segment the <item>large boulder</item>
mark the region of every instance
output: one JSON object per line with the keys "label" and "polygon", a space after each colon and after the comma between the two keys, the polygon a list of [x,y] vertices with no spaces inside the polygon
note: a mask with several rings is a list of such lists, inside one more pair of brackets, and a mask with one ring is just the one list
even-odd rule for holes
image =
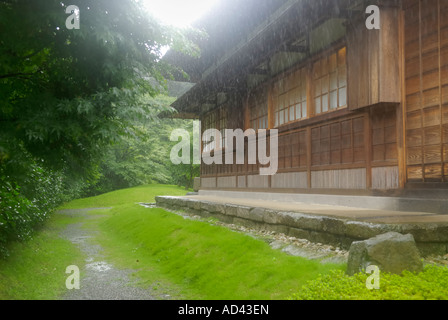
{"label": "large boulder", "polygon": [[374,265],[379,267],[380,271],[389,273],[400,274],[405,270],[413,272],[419,272],[423,270],[423,263],[418,249],[415,242],[414,237],[410,234],[404,235],[394,232],[389,232],[364,241],[353,242],[350,248],[348,261],[347,272],[348,275],[353,275],[356,273],[365,271],[369,265]]}

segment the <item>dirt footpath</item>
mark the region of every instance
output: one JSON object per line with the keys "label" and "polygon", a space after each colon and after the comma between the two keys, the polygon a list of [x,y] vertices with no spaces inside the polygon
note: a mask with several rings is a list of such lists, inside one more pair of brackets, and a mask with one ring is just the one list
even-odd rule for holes
{"label": "dirt footpath", "polygon": [[[93,242],[93,240],[96,232],[82,227],[82,223],[69,225],[62,233],[61,237],[70,241],[79,247],[82,252],[86,255],[85,264],[78,266],[81,274],[80,289],[67,290],[67,293],[62,296],[60,300],[158,300],[163,299],[150,290],[134,287],[130,275],[135,270],[123,270],[117,268],[107,261],[101,253],[103,248]],[[86,213],[89,211],[98,209],[84,209],[82,210],[65,210],[58,213],[65,215],[82,215],[89,219]],[[163,297],[168,299],[169,297]]]}

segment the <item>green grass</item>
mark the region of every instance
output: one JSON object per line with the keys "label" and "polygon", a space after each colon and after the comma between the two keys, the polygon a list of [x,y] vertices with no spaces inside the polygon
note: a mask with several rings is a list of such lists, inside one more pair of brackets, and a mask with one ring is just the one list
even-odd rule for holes
{"label": "green grass", "polygon": [[147,209],[132,204],[114,208],[110,211],[111,217],[98,223],[102,235],[101,244],[106,248],[110,258],[123,267],[141,270],[136,275],[147,285],[151,285],[158,275],[176,285],[181,290],[184,297],[190,299],[224,300],[231,299],[285,299],[300,288],[305,282],[336,269],[343,269],[344,265],[330,265],[291,256],[279,251],[272,250],[267,243],[222,227],[203,222],[188,220],[160,209]]}
{"label": "green grass", "polygon": [[398,300],[421,299],[448,299],[448,268],[427,266],[424,272],[417,275],[405,272],[402,276],[381,274],[381,290],[368,291],[365,285],[368,275],[362,273],[350,278],[344,274],[345,265],[330,265],[291,256],[279,251],[273,250],[265,242],[205,221],[192,221],[160,209],[148,209],[135,204],[139,202],[153,202],[156,195],[184,195],[187,191],[173,186],[150,185],[118,191],[92,198],[77,200],[62,206],[61,209],[113,207],[111,209],[90,211],[84,216],[53,215],[46,225],[37,232],[31,241],[10,244],[11,257],[0,261],[0,299],[59,299],[65,291],[66,267],[70,265],[82,266],[85,258],[71,242],[59,238],[60,232],[69,224],[82,222],[85,228],[100,231],[95,241],[104,248],[105,259],[118,267],[136,270],[133,275],[141,286],[151,288],[156,296],[163,297],[168,293],[173,299],[248,300],[279,299],[324,300],[362,300],[379,299]]}
{"label": "green grass", "polygon": [[125,204],[143,202],[151,203],[155,202],[155,197],[158,196],[168,195],[173,196],[181,196],[186,195],[187,191],[183,188],[180,188],[176,186],[164,185],[147,185],[138,187],[120,190],[97,196],[93,197],[76,200],[65,204],[60,207],[60,209],[73,209],[96,208],[114,207]]}
{"label": "green grass", "polygon": [[366,290],[366,283],[368,275],[361,273],[351,277],[340,271],[333,272],[308,282],[298,293],[292,295],[291,299],[304,300],[448,300],[448,268],[444,266],[426,265],[424,271],[418,274],[404,271],[402,275],[397,275],[385,273],[380,273],[380,288],[377,290]]}
{"label": "green grass", "polygon": [[307,281],[336,269],[343,269],[344,265],[327,265],[297,257],[293,257],[279,251],[272,250],[266,242],[206,222],[187,220],[180,216],[160,209],[148,209],[135,204],[139,202],[153,202],[156,195],[185,195],[185,190],[171,186],[152,185],[118,191],[96,197],[77,200],[64,205],[60,209],[72,209],[113,207],[112,209],[91,211],[85,217],[71,218],[67,215],[55,214],[44,228],[38,232],[32,241],[13,244],[12,255],[0,264],[0,299],[58,299],[65,290],[65,268],[69,265],[83,265],[82,256],[73,244],[58,237],[64,227],[71,223],[83,222],[84,227],[99,231],[96,241],[104,248],[105,259],[119,267],[136,270],[134,277],[138,279],[141,286],[148,287],[163,296],[166,292],[176,299],[284,299],[294,293]]}
{"label": "green grass", "polygon": [[65,272],[68,265],[82,265],[83,261],[83,257],[81,253],[70,241],[64,240],[59,237],[59,233],[62,228],[68,224],[75,222],[75,219],[70,218],[59,215],[54,215],[47,223],[44,227],[37,231],[33,239],[25,242],[16,242],[11,244],[9,248],[10,256],[5,259],[0,259],[0,300],[51,300],[58,299],[62,293],[66,291],[65,282],[68,275]]}
{"label": "green grass", "polygon": [[[56,213],[47,221],[45,225],[36,231],[31,240],[11,243],[8,248],[10,253],[9,257],[0,260],[0,300],[50,300],[59,299],[66,291],[65,282],[68,276],[65,272],[67,266],[74,265],[82,266],[84,262],[84,257],[77,247],[67,240],[61,239],[60,234],[67,225],[86,221],[81,217],[73,217]],[[59,209],[69,209],[99,207],[109,207],[125,203],[146,202],[153,202],[156,195],[185,195],[186,190],[174,186],[150,185],[115,192],[91,198],[77,200],[63,206]]]}

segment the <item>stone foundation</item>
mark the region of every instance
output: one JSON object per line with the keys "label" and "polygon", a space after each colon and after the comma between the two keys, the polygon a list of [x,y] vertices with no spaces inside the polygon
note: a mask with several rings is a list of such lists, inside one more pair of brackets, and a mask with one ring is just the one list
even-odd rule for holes
{"label": "stone foundation", "polygon": [[412,234],[423,257],[434,254],[441,255],[448,253],[448,223],[391,224],[356,221],[342,218],[273,210],[269,209],[231,204],[226,204],[195,200],[190,198],[161,196],[156,198],[157,206],[165,209],[183,211],[205,217],[214,217],[226,223],[232,223],[262,230],[273,231],[295,237],[309,240],[309,241],[337,246],[348,251],[353,241],[365,240],[389,232],[396,232],[404,234]]}

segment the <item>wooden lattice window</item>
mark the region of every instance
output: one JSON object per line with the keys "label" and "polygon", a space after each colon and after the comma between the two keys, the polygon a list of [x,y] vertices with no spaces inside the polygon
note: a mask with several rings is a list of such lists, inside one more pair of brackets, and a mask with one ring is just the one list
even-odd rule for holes
{"label": "wooden lattice window", "polygon": [[302,130],[302,131],[284,135],[279,136],[279,150],[278,169],[284,169],[299,168],[306,169],[307,165],[307,130]]}
{"label": "wooden lattice window", "polygon": [[313,66],[313,80],[314,104],[314,109],[316,115],[347,107],[347,76],[346,53],[346,49],[345,47],[333,53],[316,61]]}
{"label": "wooden lattice window", "polygon": [[306,83],[306,69],[303,68],[292,73],[288,76],[279,80],[275,83],[273,92],[274,104],[275,127],[295,121],[307,118],[308,114]]}
{"label": "wooden lattice window", "polygon": [[268,129],[268,103],[267,92],[264,87],[260,90],[255,91],[249,98],[250,120],[250,125],[252,129],[257,130],[264,129]]}
{"label": "wooden lattice window", "polygon": [[329,165],[350,164],[361,162],[365,162],[365,150],[364,127],[364,117],[355,118],[331,123],[312,128],[311,133],[312,157],[312,165],[315,166]]}

